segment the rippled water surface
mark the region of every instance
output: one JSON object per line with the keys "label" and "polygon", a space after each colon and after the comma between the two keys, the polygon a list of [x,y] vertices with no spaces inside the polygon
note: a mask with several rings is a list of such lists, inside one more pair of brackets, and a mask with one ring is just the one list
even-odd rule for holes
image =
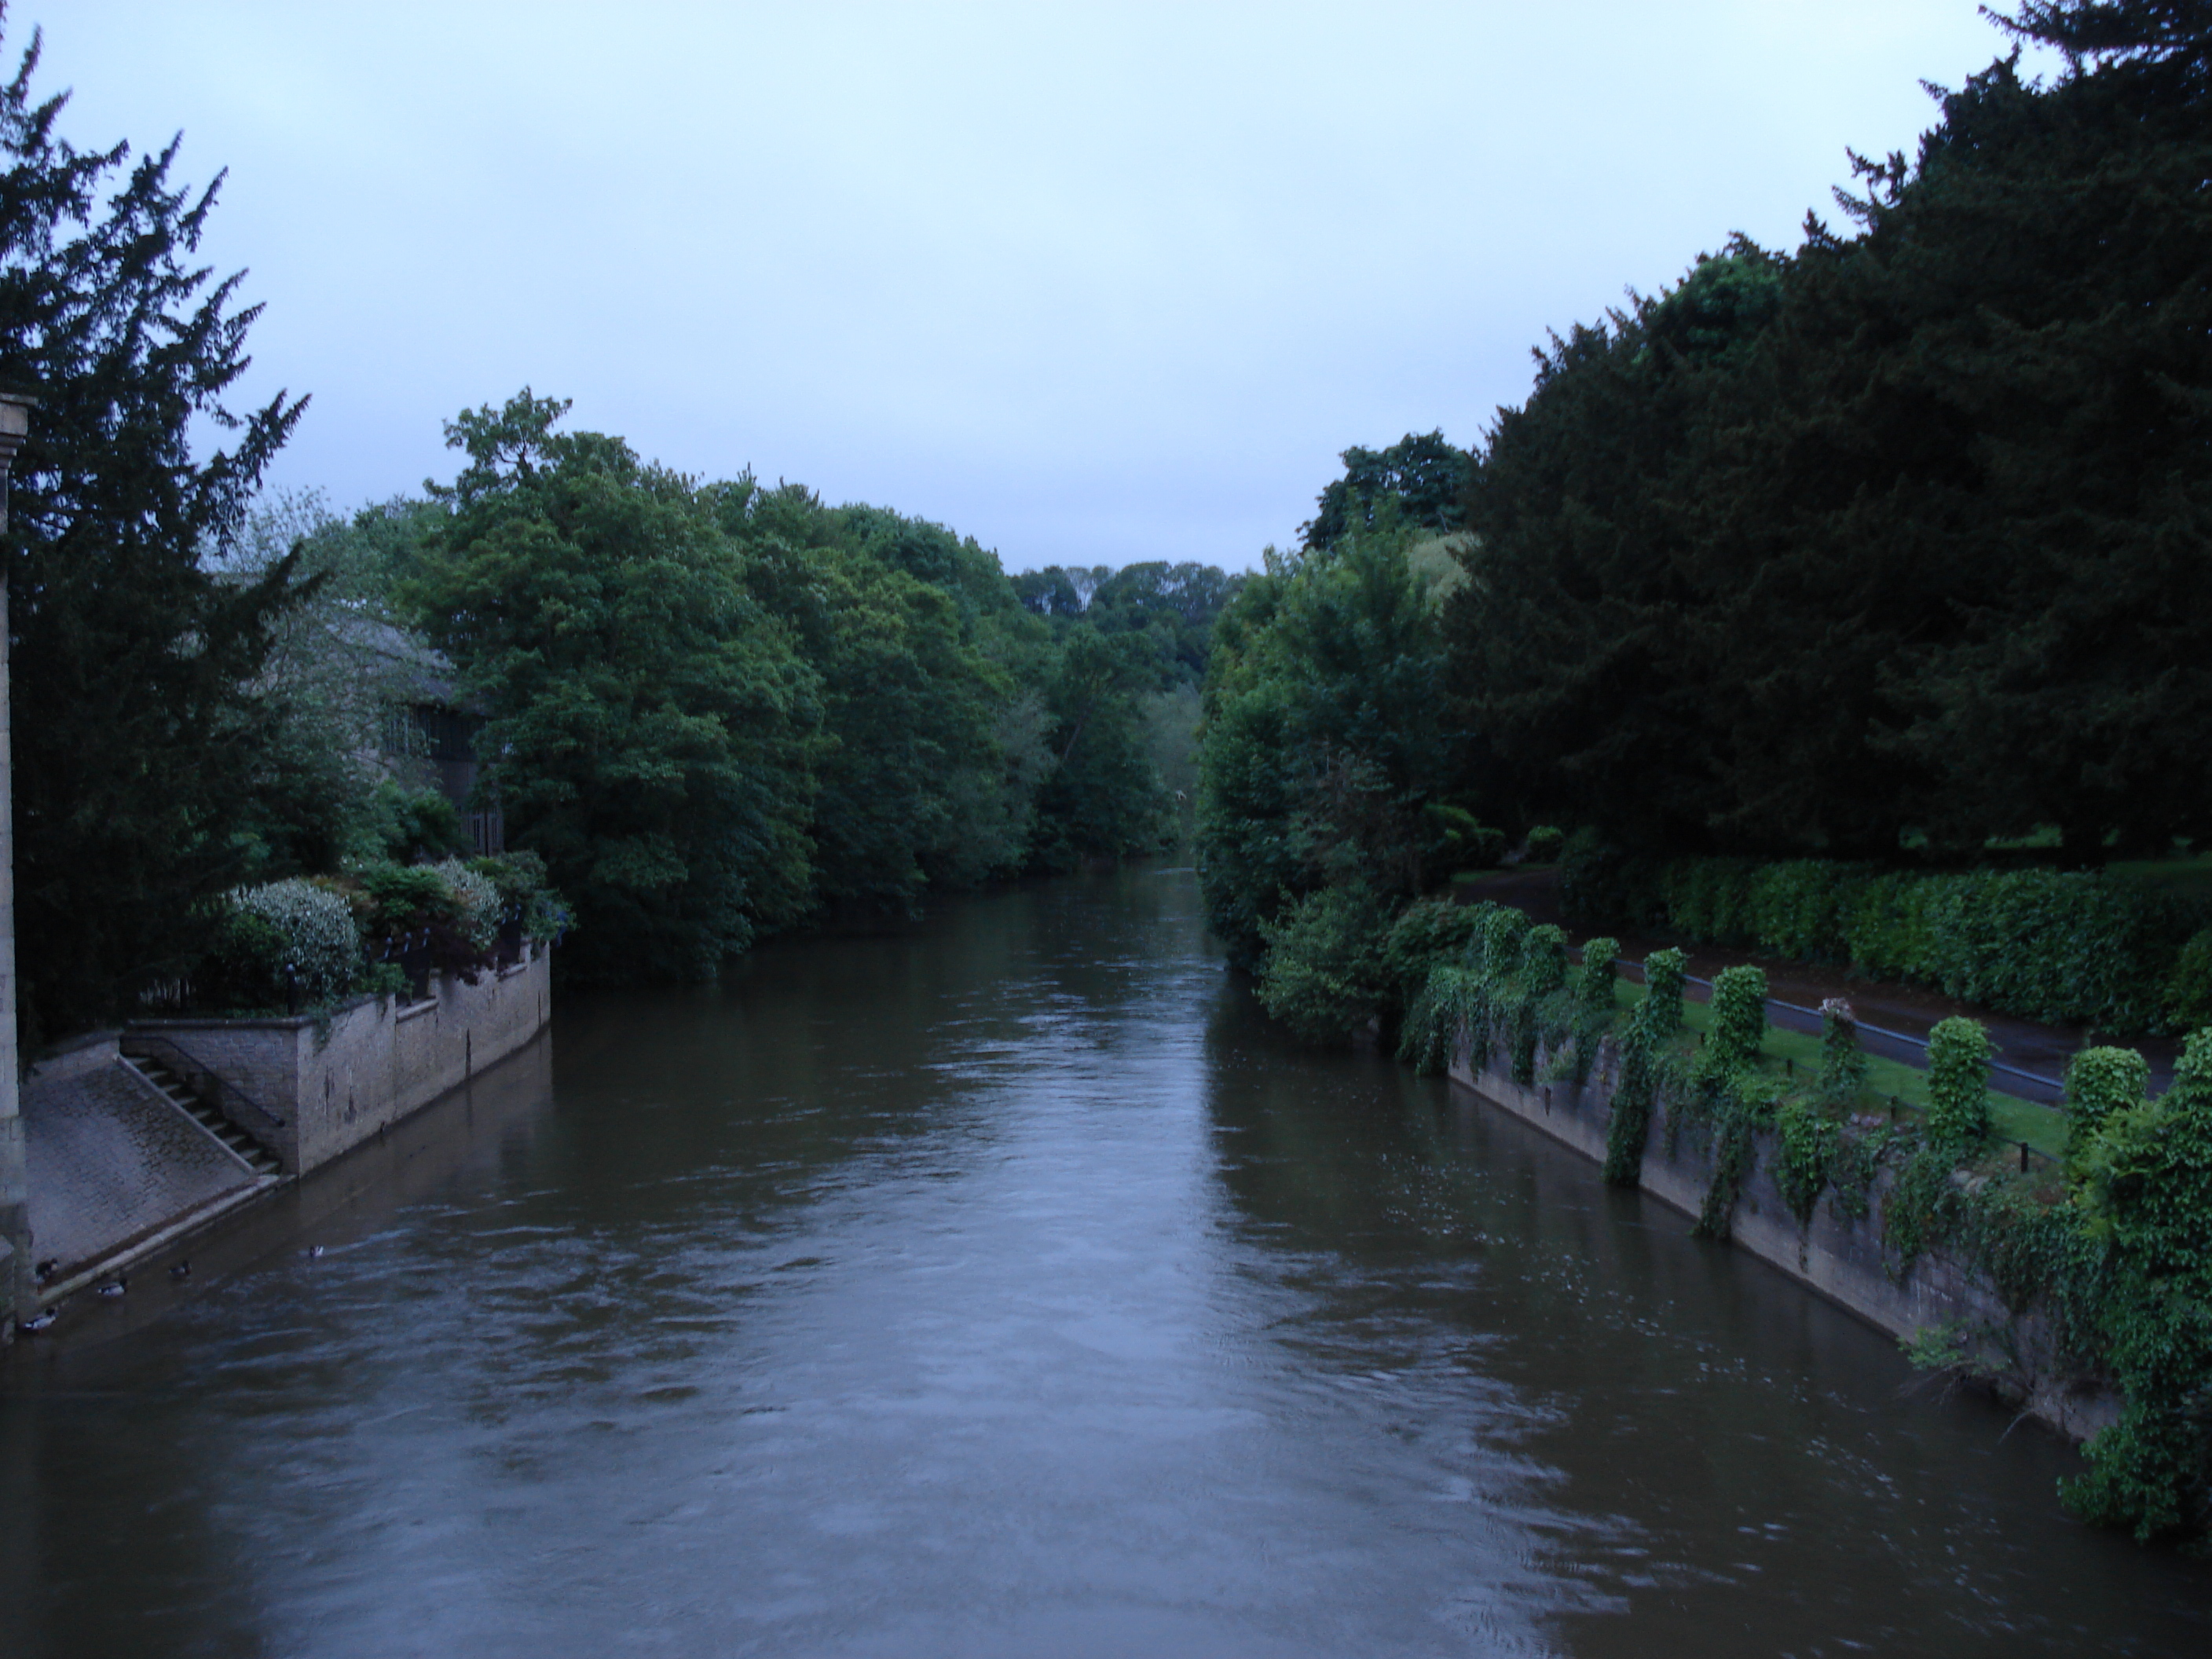
{"label": "rippled water surface", "polygon": [[549,1040],[193,1253],[185,1286],[158,1275],[0,1366],[0,1651],[45,1656],[269,1655],[1373,1656],[1466,1654],[2208,1654],[2212,1574],[2067,1523],[2051,1493],[2073,1455],[1982,1401],[1933,1394],[1884,1340],[1744,1259],[1690,1240],[1681,1217],[1599,1185],[1589,1165],[1446,1087],[1370,1057],[1300,1053],[1265,1027],[1204,937],[1190,873],[1137,870],[964,902],[902,933],[777,945],[713,992],[568,997]]}

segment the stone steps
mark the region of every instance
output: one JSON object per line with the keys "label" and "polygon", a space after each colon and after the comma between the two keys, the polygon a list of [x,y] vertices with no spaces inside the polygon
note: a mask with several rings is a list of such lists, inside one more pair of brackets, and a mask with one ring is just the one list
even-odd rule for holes
{"label": "stone steps", "polygon": [[280,1175],[282,1167],[275,1156],[196,1092],[188,1083],[156,1056],[126,1050],[126,1056],[137,1070],[173,1102],[247,1164],[258,1177]]}

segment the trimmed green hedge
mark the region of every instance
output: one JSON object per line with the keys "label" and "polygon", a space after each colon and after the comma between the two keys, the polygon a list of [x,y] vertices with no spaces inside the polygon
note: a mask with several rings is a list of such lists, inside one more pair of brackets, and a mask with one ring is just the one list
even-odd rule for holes
{"label": "trimmed green hedge", "polygon": [[2142,883],[2095,873],[2039,868],[1926,873],[1831,861],[1700,858],[1656,863],[1620,858],[1583,836],[1570,848],[1563,894],[1572,914],[1587,920],[1668,927],[1698,942],[1761,949],[1794,958],[1847,964],[1871,977],[1921,982],[1996,1010],[2051,1023],[2084,1024],[2119,1035],[2186,1028],[2212,1004],[2212,944],[2203,905]]}

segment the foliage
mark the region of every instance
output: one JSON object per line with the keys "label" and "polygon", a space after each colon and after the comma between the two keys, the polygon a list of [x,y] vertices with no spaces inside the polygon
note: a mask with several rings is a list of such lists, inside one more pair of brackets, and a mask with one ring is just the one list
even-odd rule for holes
{"label": "foliage", "polygon": [[362,967],[362,939],[345,898],[301,878],[236,889],[225,896],[226,915],[195,989],[200,1000],[216,1006],[240,1008],[283,1008],[294,994],[307,1004],[327,1003],[351,988]]}
{"label": "foliage", "polygon": [[1401,1026],[1397,1056],[1424,1075],[1445,1070],[1454,1057],[1455,1046],[1472,1034],[1478,1043],[1487,1029],[1489,995],[1482,978],[1471,969],[1448,963],[1435,966],[1411,1000]]}
{"label": "foliage", "polygon": [[1267,571],[1249,580],[1219,619],[1204,694],[1198,822],[1201,876],[1212,926],[1237,961],[1255,963],[1263,947],[1264,927],[1281,907],[1324,886],[1348,882],[1373,886],[1395,903],[1421,893],[1435,874],[1429,860],[1439,843],[1425,805],[1452,793],[1465,742],[1443,720],[1441,645],[1427,589],[1407,563],[1408,532],[1386,511],[1376,527],[1297,555],[1268,554]]}
{"label": "foliage", "polygon": [[2069,1161],[2082,1156],[2101,1133],[2106,1122],[2117,1114],[2140,1106],[2147,1094],[2149,1078],[2148,1063],[2138,1051],[2130,1048],[2104,1047],[2082,1049],[2069,1060],[2065,1075],[2064,1109],[2069,1118]]}
{"label": "foliage", "polygon": [[2162,1004],[2166,1024],[2172,1029],[2190,1030],[2212,1022],[2212,926],[2194,933],[2179,951],[2163,990]]}
{"label": "foliage", "polygon": [[1609,1021],[1614,1012],[1614,987],[1617,980],[1616,962],[1620,948],[1619,939],[1601,935],[1586,939],[1582,947],[1582,960],[1575,978],[1575,996],[1577,1010],[1585,1019]]}
{"label": "foliage", "polygon": [[[173,182],[177,143],[131,162],[127,146],[82,153],[54,136],[64,98],[35,100],[36,39],[0,97],[0,384],[38,396],[27,443],[15,462],[5,576],[12,603],[13,771],[21,1012],[30,1042],[125,1013],[146,986],[185,974],[221,923],[220,894],[258,875],[254,827],[284,792],[270,741],[282,711],[258,687],[276,619],[302,597],[295,562],[282,558],[253,580],[222,581],[202,556],[234,538],[262,471],[294,428],[304,404],[280,392],[257,410],[233,406],[258,308],[238,303],[239,276],[212,283],[198,254],[216,197]],[[228,447],[195,450],[194,437],[212,432]]]}
{"label": "foliage", "polygon": [[387,778],[376,784],[361,802],[349,835],[349,850],[356,858],[404,860],[466,850],[470,842],[458,810],[443,793],[433,788],[411,789]]}
{"label": "foliage", "polygon": [[1771,1173],[1785,1204],[1802,1225],[1808,1225],[1820,1195],[1829,1183],[1842,1139],[1841,1126],[1815,1103],[1795,1097],[1783,1102],[1775,1115],[1777,1154]]}
{"label": "foliage", "polygon": [[1522,941],[1522,981],[1531,996],[1543,996],[1559,989],[1565,982],[1567,973],[1566,941],[1564,931],[1554,924],[1541,924],[1530,928]]}
{"label": "foliage", "polygon": [[1503,411],[1477,459],[1467,500],[1469,577],[1448,612],[1455,679],[1519,799],[1571,813],[1634,855],[1723,852],[1893,860],[1908,837],[1948,858],[2052,825],[2069,863],[2157,851],[2212,823],[2212,778],[2197,761],[2212,742],[2212,586],[2190,579],[2173,550],[2200,540],[2212,497],[2199,447],[2212,374],[2212,196],[2203,9],[2152,0],[2027,6],[2016,26],[2075,55],[2042,82],[2008,58],[1940,96],[1940,118],[1911,155],[1858,159],[1844,229],[1811,220],[1802,247],[1785,257],[1739,240],[1667,291],[1551,340],[1524,405]]}
{"label": "foliage", "polygon": [[1523,844],[1526,860],[1536,864],[1556,863],[1566,842],[1564,832],[1552,825],[1538,825],[1529,830]]}
{"label": "foliage", "polygon": [[621,441],[590,433],[557,436],[550,429],[566,406],[525,392],[502,407],[464,413],[447,429],[470,463],[442,495],[453,519],[421,576],[404,589],[432,641],[448,653],[493,712],[480,743],[514,844],[538,852],[586,921],[569,965],[590,976],[708,976],[761,929],[795,921],[808,901],[807,824],[820,744],[820,680],[744,585],[741,564],[699,494],[685,480],[642,466]]}
{"label": "foliage", "polygon": [[1256,992],[1266,1012],[1304,1041],[1322,1044],[1344,1043],[1382,1012],[1389,992],[1385,944],[1390,928],[1388,906],[1379,895],[1362,886],[1348,884],[1322,889],[1301,898],[1266,925],[1267,957]]}
{"label": "foliage", "polygon": [[1392,513],[1409,525],[1446,532],[1458,528],[1471,457],[1448,443],[1440,430],[1417,436],[1412,434],[1380,452],[1355,446],[1341,453],[1345,476],[1330,483],[1317,499],[1316,516],[1300,528],[1301,544],[1307,549],[1326,546],[1352,532],[1373,527],[1382,513]]}
{"label": "foliage", "polygon": [[1644,963],[1646,993],[1632,1012],[1622,1042],[1622,1064],[1607,1127],[1607,1148],[1602,1176],[1608,1184],[1632,1188],[1638,1184],[1652,1115],[1662,1089],[1670,1080],[1681,1086],[1668,1063],[1668,1046],[1682,1029],[1686,958],[1678,949],[1668,948],[1650,954]]}
{"label": "foliage", "polygon": [[1708,1066],[1716,1070],[1736,1071],[1755,1063],[1765,1031],[1766,980],[1763,969],[1746,963],[1722,969],[1713,981],[1711,998],[1712,1021],[1705,1054]]}
{"label": "foliage", "polygon": [[1951,995],[2049,1023],[2082,1023],[2112,1030],[2158,1030],[2173,998],[2183,943],[2202,922],[2197,904],[2150,884],[2089,872],[2037,868],[1946,872],[1899,872],[1835,861],[1702,858],[1660,863],[1605,858],[1601,848],[1587,838],[1578,842],[1566,892],[1574,914],[1668,926],[1698,941],[1761,948],[1802,959],[1848,963],[1869,975],[1932,984]]}
{"label": "foliage", "polygon": [[1818,1094],[1824,1104],[1842,1109],[1855,1103],[1865,1087],[1868,1061],[1859,1042],[1857,1022],[1850,1005],[1841,998],[1825,998],[1820,1007],[1822,1024]]}
{"label": "foliage", "polygon": [[1669,1038],[1684,1027],[1683,1004],[1686,979],[1687,957],[1680,950],[1670,947],[1651,953],[1645,960],[1646,994],[1642,1006],[1652,1011],[1644,1017],[1654,1038]]}
{"label": "foliage", "polygon": [[1455,870],[1483,868],[1496,865],[1504,850],[1505,838],[1504,831],[1482,824],[1473,811],[1452,803],[1431,800],[1421,809],[1431,835],[1432,859],[1442,869]]}
{"label": "foliage", "polygon": [[1390,925],[1383,949],[1383,975],[1389,999],[1384,1012],[1386,1020],[1396,1022],[1437,967],[1450,964],[1465,956],[1480,917],[1474,908],[1456,905],[1446,899],[1419,900],[1406,907]]}
{"label": "foliage", "polygon": [[456,859],[449,859],[433,867],[452,896],[455,927],[477,951],[489,952],[495,943],[505,908],[498,885],[489,876]]}
{"label": "foliage", "polygon": [[471,860],[469,868],[491,883],[503,911],[517,915],[524,938],[548,944],[559,941],[574,924],[573,913],[556,890],[549,884],[544,863],[536,854],[525,850]]}
{"label": "foliage", "polygon": [[2089,1471],[2062,1489],[2069,1506],[2089,1521],[2130,1528],[2140,1540],[2173,1535],[2202,1543],[2212,1537],[2212,1030],[2191,1036],[2170,1091],[2155,1102],[2120,1110],[2111,1118],[2086,1161],[2080,1201],[2087,1236],[2111,1251],[2113,1281],[2101,1312],[2109,1362],[2125,1395],[2122,1418],[2085,1446]]}
{"label": "foliage", "polygon": [[1929,1108],[1927,1115],[1928,1133],[1933,1145],[1954,1150],[1973,1146],[1985,1139],[1989,1132],[1988,1082],[1992,1049],[1985,1029],[1977,1021],[1955,1016],[1939,1022],[1930,1031],[1928,1046]]}

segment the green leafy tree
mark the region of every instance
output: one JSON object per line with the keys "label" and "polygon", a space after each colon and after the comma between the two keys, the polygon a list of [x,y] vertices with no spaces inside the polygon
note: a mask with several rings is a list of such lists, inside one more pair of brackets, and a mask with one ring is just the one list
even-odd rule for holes
{"label": "green leafy tree", "polygon": [[1413,532],[1387,516],[1378,530],[1350,533],[1332,546],[1285,557],[1270,551],[1265,573],[1251,579],[1220,618],[1205,693],[1199,819],[1203,881],[1213,929],[1242,960],[1258,960],[1268,925],[1282,906],[1323,886],[1359,882],[1394,906],[1423,889],[1430,849],[1442,839],[1424,806],[1462,781],[1468,744],[1443,708],[1443,657],[1431,592],[1413,573],[1407,556]]}
{"label": "green leafy tree", "polygon": [[[0,381],[40,398],[28,444],[15,463],[6,574],[11,595],[17,900],[24,1022],[31,1041],[118,1016],[148,983],[185,972],[210,939],[212,898],[255,872],[247,829],[269,787],[265,761],[278,710],[258,690],[274,619],[299,597],[293,562],[280,558],[249,582],[220,580],[202,557],[234,538],[264,466],[291,431],[305,404],[283,393],[242,412],[227,400],[246,366],[246,337],[259,308],[237,304],[238,276],[214,283],[195,257],[221,184],[196,191],[173,182],[177,144],[131,162],[127,146],[82,153],[55,135],[64,99],[33,99],[36,38],[0,100]],[[226,446],[194,455],[193,431],[203,422],[226,434]]]}
{"label": "green leafy tree", "polygon": [[684,479],[641,464],[617,438],[551,430],[567,405],[525,392],[503,406],[465,412],[448,426],[448,441],[469,457],[455,484],[434,491],[452,515],[421,576],[404,589],[428,637],[451,657],[491,710],[478,750],[516,846],[538,853],[580,915],[571,969],[598,976],[707,977],[763,930],[794,921],[810,900],[808,823],[820,744],[820,678],[795,652],[788,631],[747,591],[742,557],[718,527],[713,507]]}
{"label": "green leafy tree", "polygon": [[811,830],[815,892],[830,906],[906,911],[930,884],[957,888],[1018,866],[1024,855],[1028,805],[992,787],[1006,764],[995,724],[1014,691],[1004,673],[963,636],[959,607],[952,593],[872,554],[839,546],[794,548],[773,535],[757,535],[747,540],[747,587],[789,629],[798,650],[820,676],[825,745],[817,762]]}
{"label": "green leafy tree", "polygon": [[1156,662],[1140,635],[1107,634],[1080,625],[1066,633],[1051,660],[1043,685],[1051,766],[1040,784],[1031,858],[1038,868],[1069,870],[1085,858],[1121,856],[1156,848],[1169,828],[1164,786],[1152,761],[1142,701],[1158,683]]}
{"label": "green leafy tree", "polygon": [[1341,453],[1345,476],[1330,483],[1317,499],[1316,517],[1299,528],[1301,544],[1309,549],[1328,545],[1352,531],[1373,528],[1387,499],[1398,521],[1432,531],[1449,532],[1461,527],[1463,495],[1471,461],[1468,453],[1450,445],[1439,430],[1425,434],[1410,434],[1380,452],[1356,446]]}

